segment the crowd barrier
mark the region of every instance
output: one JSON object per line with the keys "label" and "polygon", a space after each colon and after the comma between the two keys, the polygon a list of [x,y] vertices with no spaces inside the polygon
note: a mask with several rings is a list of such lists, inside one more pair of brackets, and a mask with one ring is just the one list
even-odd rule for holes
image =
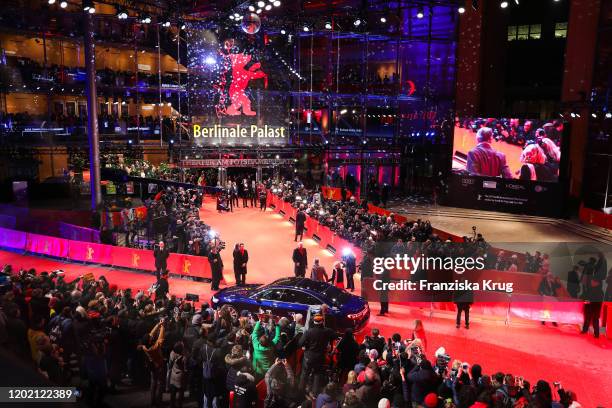
{"label": "crowd barrier", "polygon": [[[340,237],[328,227],[322,225],[314,218],[307,216],[304,236],[312,238],[318,241],[319,245],[330,250],[339,257],[342,255],[342,251],[346,248],[350,248],[356,256],[358,263],[362,256],[362,250],[354,246],[348,241]],[[268,195],[268,206],[273,206],[281,215],[289,220],[295,221],[297,210],[289,202],[285,202],[282,198],[269,192]]]}
{"label": "crowd barrier", "polygon": [[579,210],[579,218],[582,222],[598,226],[604,228],[608,229],[612,229],[612,214],[607,214],[601,211],[595,210],[585,207],[582,204]]}
{"label": "crowd barrier", "polygon": [[[75,261],[98,264],[155,272],[155,265],[153,251],[86,242],[19,231],[4,228],[0,228],[0,247]],[[168,269],[171,274],[210,279],[212,274],[207,257],[171,253],[167,261]]]}

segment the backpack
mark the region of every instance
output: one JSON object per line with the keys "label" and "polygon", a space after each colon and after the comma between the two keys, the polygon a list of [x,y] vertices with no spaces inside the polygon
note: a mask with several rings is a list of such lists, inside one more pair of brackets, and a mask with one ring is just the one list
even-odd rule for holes
{"label": "backpack", "polygon": [[203,361],[202,366],[202,375],[203,379],[208,380],[213,379],[214,377],[214,367],[213,358],[215,354],[216,350],[217,349],[213,349],[213,351],[210,355],[209,357],[208,352],[208,347],[206,347],[206,357]]}

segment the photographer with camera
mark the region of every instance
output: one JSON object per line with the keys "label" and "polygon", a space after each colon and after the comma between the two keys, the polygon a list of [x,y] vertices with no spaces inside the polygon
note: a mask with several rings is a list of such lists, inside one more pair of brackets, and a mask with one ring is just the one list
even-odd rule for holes
{"label": "photographer with camera", "polygon": [[441,379],[434,371],[431,363],[422,352],[420,341],[415,340],[407,350],[409,359],[414,358],[416,364],[406,376],[406,378],[411,385],[410,393],[412,402],[420,405],[424,405],[425,397],[429,394],[436,391]]}
{"label": "photographer with camera", "polygon": [[[318,312],[313,318],[313,325],[309,327],[301,337],[298,345],[304,349],[304,354],[302,366],[302,375],[300,381],[300,389],[305,391],[308,386],[313,397],[319,394],[323,379],[324,366],[326,362],[326,354],[328,347],[336,339],[336,335],[335,331],[324,326],[324,316]],[[312,375],[312,384],[310,379]]]}
{"label": "photographer with camera", "polygon": [[208,255],[208,259],[210,264],[212,276],[211,286],[211,290],[215,291],[219,290],[219,284],[223,277],[222,273],[223,271],[223,262],[219,253],[218,245],[211,245],[210,251]]}

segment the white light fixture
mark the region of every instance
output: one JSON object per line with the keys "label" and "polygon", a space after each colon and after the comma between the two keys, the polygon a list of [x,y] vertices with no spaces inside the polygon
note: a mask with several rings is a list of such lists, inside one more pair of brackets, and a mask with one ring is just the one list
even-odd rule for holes
{"label": "white light fixture", "polygon": [[51,5],[55,4],[56,0],[48,0],[48,4]]}
{"label": "white light fixture", "polygon": [[459,8],[458,6],[458,11],[460,14],[464,14],[466,10],[464,6],[460,6]]}
{"label": "white light fixture", "polygon": [[271,10],[272,6],[269,4],[268,4],[263,8],[267,11]]}
{"label": "white light fixture", "polygon": [[381,17],[380,20],[381,23],[386,23],[387,21],[388,20],[384,17]]}
{"label": "white light fixture", "polygon": [[355,23],[353,23],[355,27],[357,27],[361,25],[362,23],[361,19],[357,18],[354,22]]}
{"label": "white light fixture", "polygon": [[251,5],[248,7],[249,11],[253,12],[255,11],[255,7],[252,5]]}
{"label": "white light fixture", "polygon": [[67,1],[61,1],[60,3],[60,7],[62,8],[66,8],[68,4]]}
{"label": "white light fixture", "polygon": [[500,3],[500,7],[503,9],[507,8],[508,7],[508,3],[507,1],[503,1]]}
{"label": "white light fixture", "polygon": [[419,6],[417,12],[417,18],[422,19],[424,16],[424,10],[422,6]]}
{"label": "white light fixture", "polygon": [[303,28],[304,33],[305,32],[309,32],[310,28],[309,30],[309,27],[305,25]]}
{"label": "white light fixture", "polygon": [[280,7],[281,5],[281,1],[279,0],[275,0],[273,3],[274,7]]}
{"label": "white light fixture", "polygon": [[332,23],[330,22],[326,22],[325,25],[325,29],[330,30],[332,29]]}
{"label": "white light fixture", "polygon": [[612,113],[608,112],[605,114],[606,119],[607,118],[608,119],[612,118]]}
{"label": "white light fixture", "polygon": [[257,9],[256,12],[257,14],[261,14],[262,10],[263,9]]}
{"label": "white light fixture", "polygon": [[265,2],[260,0],[261,1],[258,1],[257,5],[259,8],[263,8],[265,6]]}
{"label": "white light fixture", "polygon": [[89,14],[94,14],[96,12],[95,7],[94,8],[93,6],[88,9]]}
{"label": "white light fixture", "polygon": [[597,118],[597,114],[594,112],[590,115],[594,118]]}

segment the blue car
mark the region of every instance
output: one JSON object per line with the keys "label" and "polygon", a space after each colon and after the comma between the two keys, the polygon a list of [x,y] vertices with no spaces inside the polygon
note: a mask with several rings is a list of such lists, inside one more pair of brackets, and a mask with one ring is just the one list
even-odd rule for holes
{"label": "blue car", "polygon": [[298,313],[306,316],[310,306],[319,306],[325,304],[330,307],[326,314],[326,326],[336,330],[341,333],[350,328],[357,332],[367,325],[370,314],[369,304],[363,298],[353,295],[327,283],[314,281],[306,278],[291,277],[293,278],[283,278],[267,285],[248,285],[225,288],[213,295],[211,305],[216,309],[229,304],[231,315],[238,315],[241,311],[246,310],[252,314],[265,313],[277,316],[293,318],[293,315]]}

